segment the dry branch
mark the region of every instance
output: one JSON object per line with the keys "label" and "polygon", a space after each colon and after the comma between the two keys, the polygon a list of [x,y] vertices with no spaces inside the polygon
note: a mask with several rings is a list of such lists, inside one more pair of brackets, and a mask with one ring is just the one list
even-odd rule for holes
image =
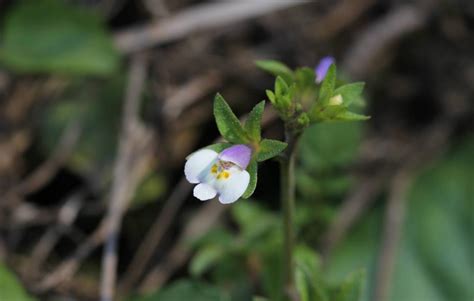
{"label": "dry branch", "polygon": [[117,48],[124,53],[130,53],[182,38],[198,31],[214,28],[256,17],[278,10],[310,2],[311,1],[297,0],[276,1],[272,0],[261,0],[259,1],[223,1],[215,3],[209,3],[198,5],[180,12],[165,20],[124,30],[115,34],[115,43]]}

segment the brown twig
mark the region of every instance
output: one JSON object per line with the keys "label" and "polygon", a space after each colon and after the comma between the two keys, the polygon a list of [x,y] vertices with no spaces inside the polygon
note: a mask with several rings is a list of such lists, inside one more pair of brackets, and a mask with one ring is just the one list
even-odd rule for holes
{"label": "brown twig", "polygon": [[181,115],[181,114],[186,108],[197,100],[201,98],[211,91],[216,89],[221,83],[220,76],[219,72],[211,71],[192,80],[188,83],[180,87],[176,93],[167,98],[163,105],[163,112],[166,118],[171,119],[175,119]]}
{"label": "brown twig", "polygon": [[73,224],[82,205],[83,192],[79,191],[71,196],[64,204],[58,212],[58,217],[57,224],[54,225],[44,234],[36,245],[32,252],[31,258],[31,262],[28,266],[29,273],[35,274],[40,270],[43,263],[50,253],[61,236],[66,232],[68,227]]}
{"label": "brown twig", "polygon": [[[137,99],[127,100],[138,96],[141,92],[141,84],[136,84],[136,81],[142,81],[142,75],[136,75],[135,73],[144,72],[145,68],[145,58],[139,55],[134,61],[129,84],[132,88],[127,90],[126,102],[124,112],[124,123],[120,140],[119,152],[114,173],[114,181],[110,196],[110,205],[108,213],[94,231],[77,249],[74,253],[51,272],[44,277],[40,283],[38,283],[36,289],[40,291],[45,291],[57,285],[62,282],[67,281],[75,274],[81,262],[95,249],[100,245],[111,231],[118,230],[123,213],[138,182],[142,177],[148,168],[148,163],[152,155],[152,138],[150,133],[139,123],[137,115]],[[107,265],[108,270],[111,266]],[[109,283],[106,287],[110,288]],[[106,281],[110,281],[109,277]]]}
{"label": "brown twig", "polygon": [[374,66],[375,58],[377,58],[381,51],[407,34],[415,31],[422,27],[426,22],[430,10],[425,6],[410,4],[406,4],[392,10],[390,13],[369,25],[367,29],[357,38],[355,43],[348,50],[342,63],[343,68],[351,77],[359,78]]}
{"label": "brown twig", "polygon": [[326,14],[319,19],[314,26],[315,30],[315,34],[321,39],[327,39],[335,35],[347,27],[362,15],[366,11],[377,1],[374,0],[345,0],[339,2]]}
{"label": "brown twig", "polygon": [[169,252],[168,257],[164,260],[151,271],[150,271],[141,285],[138,290],[142,293],[148,293],[159,288],[164,284],[171,274],[185,262],[191,254],[191,248],[189,244],[203,235],[208,232],[211,227],[215,224],[220,217],[229,207],[216,202],[209,202],[196,213],[188,223],[176,243]]}
{"label": "brown twig", "polygon": [[64,131],[54,151],[50,157],[25,179],[11,190],[7,195],[10,193],[16,193],[24,195],[34,192],[46,184],[54,175],[61,166],[68,160],[74,149],[79,139],[81,132],[81,128],[78,122],[72,122]]}
{"label": "brown twig", "polygon": [[105,229],[106,243],[104,249],[102,264],[101,283],[100,296],[102,301],[112,301],[114,297],[117,267],[117,241],[123,216],[134,191],[140,180],[144,175],[145,168],[138,168],[139,161],[144,162],[139,157],[149,145],[150,140],[150,136],[139,122],[139,111],[141,95],[146,77],[146,73],[147,65],[146,58],[142,53],[132,58],[124,105],[121,134],[120,133],[118,154],[114,166],[113,180],[110,192],[110,198],[108,210],[105,219]]}
{"label": "brown twig", "polygon": [[174,218],[189,194],[191,190],[192,186],[187,182],[185,178],[182,178],[168,199],[166,200],[165,205],[145,236],[142,243],[139,247],[128,267],[127,271],[120,285],[119,290],[122,294],[126,294],[137,281],[145,269],[155,250],[160,243],[164,235],[170,226]]}
{"label": "brown twig", "polygon": [[420,135],[420,137],[414,137],[414,141],[412,144],[412,150],[394,177],[393,177],[385,214],[385,221],[381,247],[378,258],[376,276],[376,285],[374,286],[373,297],[373,301],[386,301],[390,292],[390,286],[396,259],[397,251],[401,237],[403,220],[405,213],[406,199],[406,195],[415,173],[414,171],[427,164],[442,153],[448,143],[448,138],[452,132],[454,127],[453,118],[457,114],[448,111],[446,118]]}
{"label": "brown twig", "polygon": [[165,20],[124,30],[115,34],[115,43],[117,48],[124,53],[130,53],[182,38],[196,32],[211,28],[215,28],[266,14],[270,12],[310,2],[302,0],[284,1],[263,0],[259,1],[223,1],[216,3],[209,3],[201,4],[183,11]]}
{"label": "brown twig", "polygon": [[403,221],[405,216],[406,198],[407,192],[413,179],[413,171],[409,168],[401,168],[393,178],[391,185],[385,213],[385,220],[383,232],[383,240],[378,260],[373,299],[375,301],[383,301],[388,300],[387,298],[390,291],[390,285],[395,265],[396,255],[401,237]]}

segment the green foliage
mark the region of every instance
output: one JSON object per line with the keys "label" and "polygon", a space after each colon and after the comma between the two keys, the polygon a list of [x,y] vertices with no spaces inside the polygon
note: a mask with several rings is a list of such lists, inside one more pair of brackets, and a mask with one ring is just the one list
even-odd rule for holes
{"label": "green foliage", "polygon": [[276,76],[274,91],[266,90],[267,97],[275,108],[285,123],[287,127],[295,132],[300,132],[305,128],[312,123],[330,121],[356,121],[369,119],[369,117],[348,111],[348,107],[353,103],[360,103],[362,99],[361,96],[364,84],[360,82],[346,84],[338,87],[336,66],[333,63],[329,68],[323,81],[320,85],[315,82],[315,74],[313,70],[306,67],[298,68],[294,71],[280,63],[273,61],[270,62],[266,61],[264,63],[258,62],[258,66]]}
{"label": "green foliage", "polygon": [[317,99],[318,89],[318,85],[315,84],[315,74],[313,70],[307,67],[297,68],[295,72],[296,73],[294,87],[294,94],[292,97],[294,101],[302,106],[305,110],[311,107],[311,106]]}
{"label": "green foliage", "polygon": [[217,288],[204,283],[196,282],[185,280],[176,282],[154,294],[144,297],[133,297],[126,300],[129,301],[181,301],[185,300],[202,301],[231,301],[229,295]]}
{"label": "green foliage", "polygon": [[114,158],[118,139],[117,135],[120,126],[121,106],[122,94],[125,81],[124,77],[115,77],[101,83],[100,87],[81,80],[73,84],[61,99],[43,108],[40,120],[40,132],[42,147],[47,154],[54,150],[63,131],[74,121],[79,122],[82,131],[77,145],[69,162],[69,167],[79,172],[88,172],[101,170],[109,167]]}
{"label": "green foliage", "polygon": [[257,184],[258,174],[258,165],[256,161],[255,160],[251,160],[248,167],[247,168],[248,173],[249,171],[250,179],[249,184],[246,190],[242,196],[244,199],[248,198],[252,195],[255,190]]}
{"label": "green foliage", "polygon": [[296,182],[298,193],[304,198],[302,199],[312,203],[318,200],[330,197],[335,197],[339,198],[348,190],[350,183],[350,178],[347,174],[346,170],[355,160],[360,142],[362,133],[362,124],[336,123],[321,123],[308,128],[302,136],[300,144],[298,160],[298,167],[296,171]]}
{"label": "green foliage", "polygon": [[256,105],[249,114],[249,115],[244,125],[244,128],[248,135],[252,141],[257,141],[257,142],[261,140],[261,121],[263,113],[265,106],[265,101],[262,101]]}
{"label": "green foliage", "polygon": [[356,82],[354,83],[346,84],[341,86],[336,89],[335,90],[333,94],[336,95],[341,95],[343,102],[343,104],[347,107],[362,94],[362,93],[365,83],[361,82]]}
{"label": "green foliage", "polygon": [[318,101],[314,103],[310,111],[310,118],[313,122],[322,121],[359,121],[366,120],[370,117],[348,111],[349,105],[360,98],[365,83],[359,82],[346,84],[336,88],[336,67],[333,63],[329,69],[322,83]]}
{"label": "green foliage", "polygon": [[29,301],[35,301],[25,290],[14,274],[9,271],[5,265],[0,262],[0,300]]}
{"label": "green foliage", "polygon": [[256,61],[256,65],[261,69],[275,76],[280,76],[284,81],[288,83],[292,83],[293,81],[294,76],[293,72],[289,67],[282,63],[278,61],[272,60],[258,60],[260,61]]}
{"label": "green foliage", "polygon": [[336,67],[333,63],[328,70],[324,79],[321,86],[319,94],[318,105],[324,107],[328,105],[329,99],[333,94],[335,88],[336,80]]}
{"label": "green foliage", "polygon": [[258,151],[257,157],[257,161],[260,162],[267,160],[276,156],[282,152],[287,146],[287,143],[277,140],[267,139],[263,139],[260,144],[259,153]]}
{"label": "green foliage", "polygon": [[257,174],[258,169],[257,162],[269,159],[276,156],[285,149],[286,144],[275,140],[261,139],[261,120],[265,105],[264,101],[257,104],[252,110],[244,126],[240,122],[222,96],[217,94],[214,101],[214,114],[219,131],[224,138],[232,144],[220,143],[206,147],[219,152],[233,144],[246,144],[250,146],[254,152],[247,170],[250,175],[250,181],[247,189],[242,197],[247,198],[252,195],[256,187],[258,175]]}
{"label": "green foliage", "polygon": [[[413,184],[407,198],[407,211],[402,230],[402,236],[396,259],[391,292],[388,300],[450,300],[457,301],[472,300],[474,296],[474,288],[471,284],[474,258],[472,250],[474,239],[472,235],[474,228],[474,188],[471,182],[474,171],[474,139],[453,152],[421,174]],[[343,244],[337,249],[328,265],[328,277],[333,281],[340,281],[341,277],[350,270],[362,267],[369,271],[368,279],[373,279],[367,283],[369,291],[373,290],[374,264],[380,244],[380,231],[383,221],[382,210],[373,210],[354,230]],[[366,293],[363,300],[369,300]]]}
{"label": "green foliage", "polygon": [[213,266],[216,262],[224,256],[224,251],[222,247],[217,245],[210,244],[200,249],[194,256],[191,262],[190,267],[190,271],[191,275],[195,276],[199,276],[206,272],[209,268]]}
{"label": "green foliage", "polygon": [[321,266],[319,256],[311,249],[303,245],[299,245],[295,250],[295,263],[296,261],[295,277],[296,285],[302,301],[330,301],[328,297],[326,284],[322,281],[321,274]]}
{"label": "green foliage", "polygon": [[222,136],[228,141],[232,143],[239,144],[245,144],[249,142],[249,139],[245,131],[240,122],[224,99],[220,94],[216,94],[214,101],[214,115],[217,125],[219,131]]}
{"label": "green foliage", "polygon": [[341,121],[362,121],[370,119],[370,117],[365,115],[362,115],[357,113],[346,111],[340,113],[334,118]]}
{"label": "green foliage", "polygon": [[[230,209],[233,219],[238,226],[239,230],[238,234],[234,234],[228,230],[221,229],[212,231],[197,244],[198,250],[191,263],[191,270],[196,276],[209,271],[217,283],[221,283],[224,278],[229,279],[222,284],[229,285],[229,281],[235,285],[241,277],[246,277],[248,262],[253,262],[261,268],[261,279],[264,291],[269,300],[280,301],[284,299],[281,293],[282,278],[281,269],[281,253],[282,243],[281,239],[282,231],[279,216],[264,207],[252,202],[239,202]],[[326,283],[318,254],[310,248],[304,245],[298,245],[295,251],[296,268],[295,275],[298,290],[303,300],[314,301],[354,301],[362,292],[360,284],[364,278],[364,274],[360,272],[352,274],[348,277],[344,277],[341,282],[331,283]],[[237,300],[249,300],[247,299],[233,299]]]}
{"label": "green foliage", "polygon": [[348,276],[346,278],[341,284],[332,289],[331,296],[331,301],[359,301],[361,300],[364,288],[365,276],[365,270],[359,270],[361,271],[354,272]]}
{"label": "green foliage", "polygon": [[57,72],[70,74],[93,75],[109,75],[118,69],[119,56],[113,46],[112,39],[107,33],[101,20],[95,15],[83,9],[69,5],[63,1],[53,0],[43,0],[41,1],[19,1],[6,16],[4,29],[0,45],[0,61],[15,71],[22,72]]}
{"label": "green foliage", "polygon": [[274,88],[274,92],[270,92],[267,89],[267,94],[271,102],[279,113],[281,118],[286,122],[292,115],[294,110],[294,106],[292,100],[292,91],[288,85],[282,77],[277,76],[275,82]]}

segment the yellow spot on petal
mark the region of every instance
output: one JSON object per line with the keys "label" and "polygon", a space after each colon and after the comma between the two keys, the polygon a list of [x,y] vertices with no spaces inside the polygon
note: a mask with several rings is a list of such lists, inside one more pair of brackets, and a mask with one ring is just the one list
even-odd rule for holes
{"label": "yellow spot on petal", "polygon": [[217,174],[218,168],[218,167],[215,163],[211,168],[211,173],[213,174]]}
{"label": "yellow spot on petal", "polygon": [[224,180],[229,178],[230,177],[230,173],[226,171],[224,171],[220,172],[217,176],[217,180],[221,180],[222,179]]}

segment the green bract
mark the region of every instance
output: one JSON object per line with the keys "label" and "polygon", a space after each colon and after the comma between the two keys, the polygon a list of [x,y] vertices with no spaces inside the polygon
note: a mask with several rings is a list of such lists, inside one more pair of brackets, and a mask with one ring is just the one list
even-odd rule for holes
{"label": "green bract", "polygon": [[365,120],[370,117],[349,111],[349,106],[353,103],[359,101],[364,87],[364,83],[360,82],[345,84],[337,87],[337,72],[336,67],[333,63],[329,68],[321,84],[315,83],[315,74],[313,70],[306,67],[298,68],[293,71],[285,65],[276,61],[271,60],[267,61],[258,61],[257,66],[266,71],[276,76],[274,90],[267,90],[266,93],[268,98],[288,127],[295,132],[300,132],[309,125],[317,122],[332,121],[350,121]]}
{"label": "green bract", "polygon": [[219,153],[233,144],[245,144],[252,148],[252,158],[247,169],[250,175],[250,181],[247,189],[242,197],[247,198],[251,196],[256,188],[258,167],[257,163],[274,157],[281,153],[286,148],[287,144],[280,141],[261,138],[261,121],[266,101],[262,101],[255,106],[249,114],[247,120],[243,126],[223,97],[218,93],[214,100],[214,114],[218,129],[223,138],[229,142],[214,144],[206,147]]}

